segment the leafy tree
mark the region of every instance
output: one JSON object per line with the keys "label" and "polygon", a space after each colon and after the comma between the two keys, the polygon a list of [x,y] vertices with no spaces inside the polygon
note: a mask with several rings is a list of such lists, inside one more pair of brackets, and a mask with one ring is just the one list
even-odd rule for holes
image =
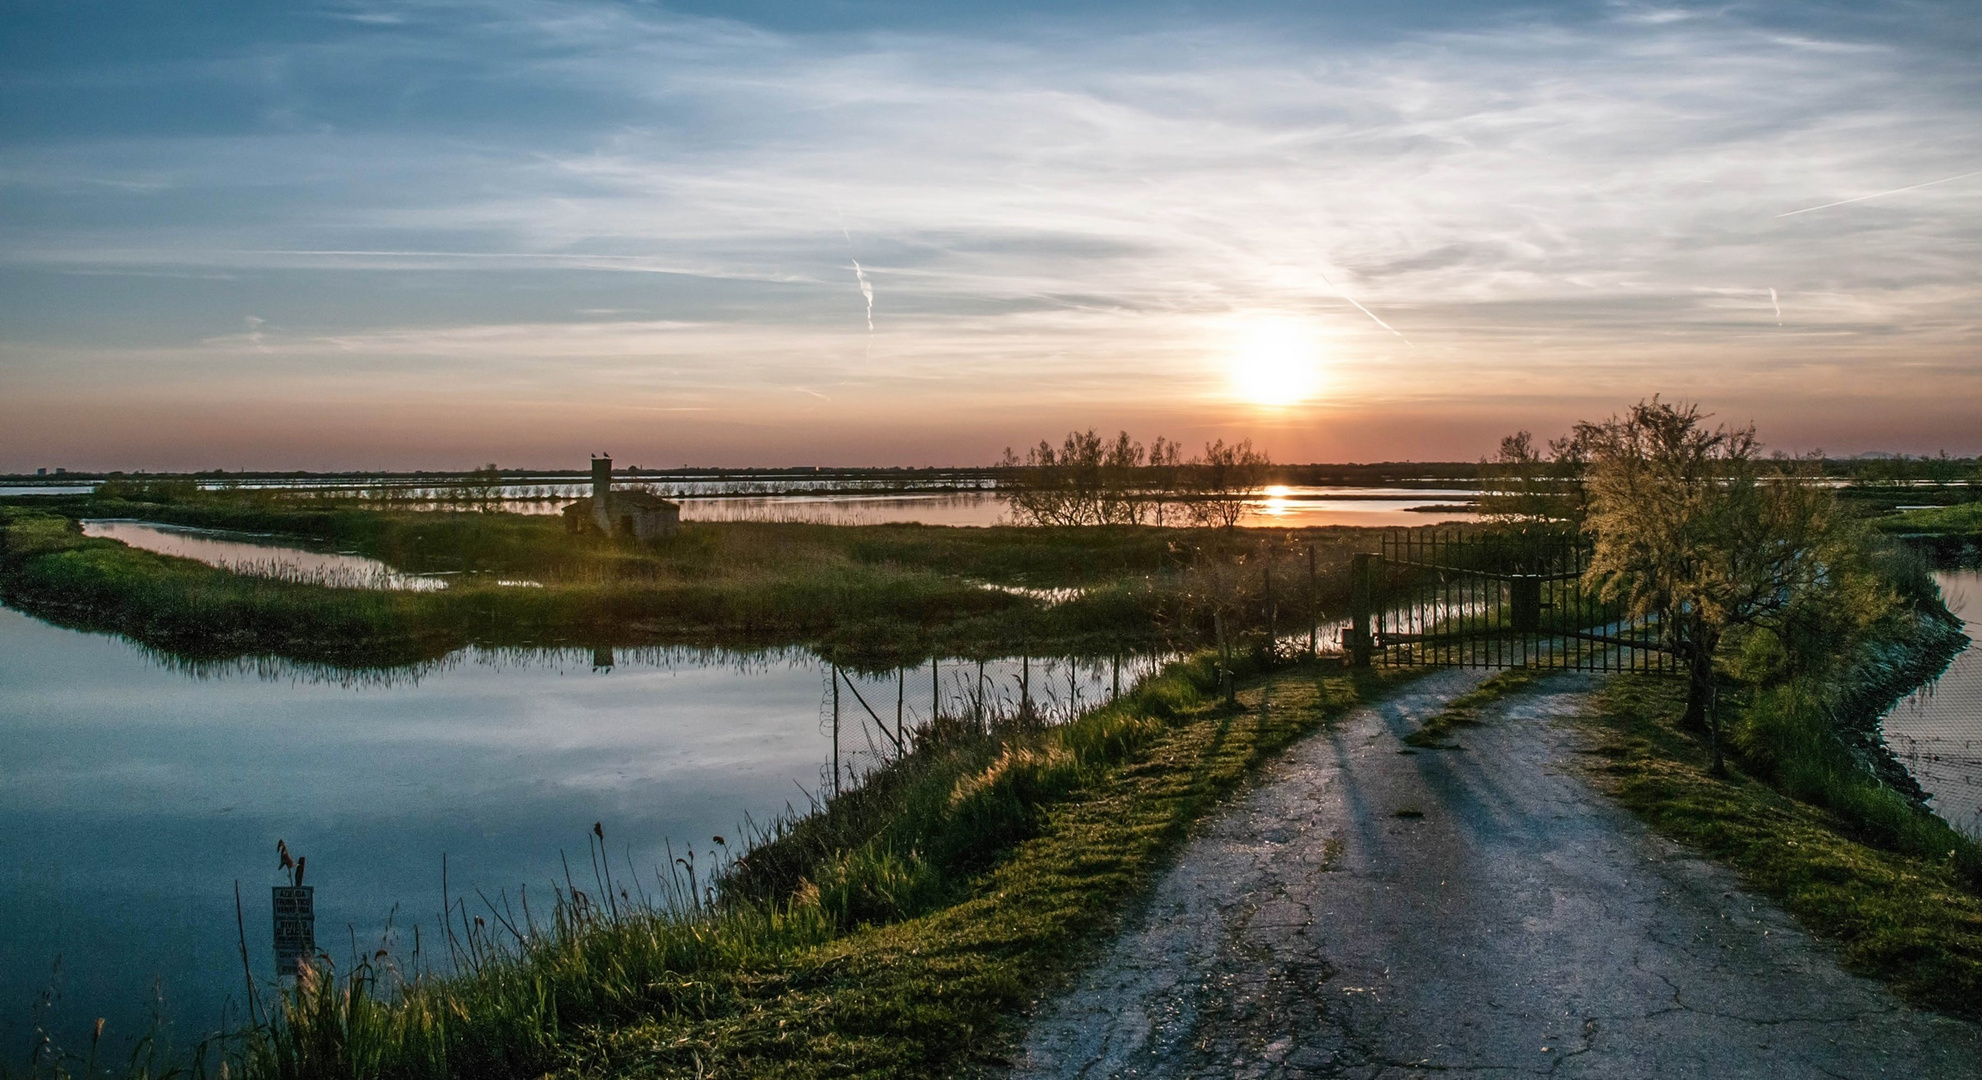
{"label": "leafy tree", "polygon": [[1727,634],[1745,627],[1769,627],[1793,642],[1814,614],[1834,607],[1839,590],[1862,587],[1866,578],[1850,571],[1862,554],[1828,489],[1793,462],[1762,462],[1754,427],[1708,426],[1697,406],[1667,404],[1654,397],[1604,422],[1579,424],[1574,437],[1588,457],[1585,528],[1595,545],[1586,580],[1607,600],[1621,603],[1635,616],[1654,616],[1665,638],[1678,649],[1689,667],[1688,722],[1709,729],[1717,769],[1722,768],[1714,656]]}

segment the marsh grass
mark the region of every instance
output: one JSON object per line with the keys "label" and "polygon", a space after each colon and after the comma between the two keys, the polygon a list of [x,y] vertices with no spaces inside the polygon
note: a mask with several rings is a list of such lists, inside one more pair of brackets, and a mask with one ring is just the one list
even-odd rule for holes
{"label": "marsh grass", "polygon": [[558,1074],[721,1076],[939,1076],[1000,1046],[1011,1012],[1049,984],[1193,820],[1265,757],[1378,688],[1384,676],[1357,679],[1311,666],[1252,681],[1236,709],[1214,702],[1215,665],[1199,657],[1176,665],[1132,694],[1063,726],[927,731],[910,758],[801,820],[783,824],[721,873],[721,889],[692,906],[559,916],[542,941],[527,941],[465,975],[406,985],[386,996],[360,981],[326,982],[285,1004],[287,1018],[254,1053],[251,1073],[297,1077]]}
{"label": "marsh grass", "polygon": [[1902,534],[1920,534],[1977,540],[1982,538],[1982,501],[1961,504],[1908,510],[1876,519],[1877,526],[1883,531]]}
{"label": "marsh grass", "polygon": [[[652,644],[807,645],[845,662],[886,668],[931,655],[994,657],[1018,651],[1093,656],[1190,648],[1220,619],[1238,631],[1322,617],[1347,594],[1340,572],[1353,531],[1325,530],[1299,534],[1234,530],[855,527],[753,523],[694,524],[652,549],[566,533],[558,520],[496,513],[406,513],[298,508],[264,501],[149,504],[76,498],[56,514],[0,504],[0,589],[15,604],[70,625],[123,632],[149,645],[209,660],[261,651],[294,659],[383,666],[428,660],[463,645]],[[112,516],[303,537],[379,560],[399,574],[450,574],[448,588],[425,591],[340,588],[341,582],[278,574],[239,574],[79,536],[68,518]],[[1305,575],[1307,545],[1315,546],[1323,573]]]}

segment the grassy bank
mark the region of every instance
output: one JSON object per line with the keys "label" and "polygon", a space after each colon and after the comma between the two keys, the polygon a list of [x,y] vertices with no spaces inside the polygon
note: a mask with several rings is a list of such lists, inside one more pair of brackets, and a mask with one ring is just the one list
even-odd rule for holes
{"label": "grassy bank", "polygon": [[[566,533],[558,519],[507,514],[298,509],[260,503],[150,503],[81,498],[31,507],[0,505],[0,593],[9,603],[70,625],[117,631],[180,654],[218,658],[259,651],[301,660],[386,665],[427,658],[464,645],[631,645],[669,643],[814,646],[850,662],[885,666],[937,652],[960,656],[1006,655],[1021,649],[1064,655],[1106,655],[1127,649],[1175,647],[1206,638],[1219,612],[1235,630],[1264,624],[1269,566],[1279,565],[1277,608],[1286,625],[1315,605],[1326,609],[1346,594],[1341,571],[1354,530],[1256,531],[1140,528],[992,529],[751,523],[690,524],[679,536],[650,548]],[[99,516],[272,533],[336,545],[412,573],[457,572],[445,590],[394,594],[245,576],[82,536],[74,521]],[[1314,544],[1323,573],[1308,592],[1306,552]],[[508,579],[533,580],[537,588],[504,587]]]}
{"label": "grassy bank", "polygon": [[1973,564],[1978,557],[1978,548],[1982,548],[1982,501],[1954,505],[1929,507],[1904,511],[1875,519],[1876,526],[1887,534],[1906,537],[1915,543],[1935,551],[1943,560]]}
{"label": "grassy bank", "polygon": [[1725,697],[1731,755],[1728,776],[1712,775],[1710,754],[1700,733],[1682,729],[1683,687],[1674,681],[1632,675],[1611,682],[1586,720],[1601,736],[1597,782],[1656,829],[1733,867],[1749,887],[1778,900],[1812,931],[1840,942],[1847,967],[1886,981],[1909,1001],[1953,1014],[1982,1018],[1982,848],[1921,807],[1902,776],[1897,784],[1882,779],[1859,736],[1896,698],[1944,665],[1951,644],[1944,620],[1930,619],[1887,631],[1861,644],[1854,662],[1830,672],[1765,685],[1747,684]]}
{"label": "grassy bank", "polygon": [[555,912],[470,923],[464,908],[446,947],[462,958],[460,975],[397,979],[392,957],[379,956],[285,999],[282,1021],[239,1044],[232,1070],[262,1077],[625,1076],[933,1077],[996,1057],[1015,1011],[1047,989],[1204,812],[1263,760],[1401,676],[1353,676],[1314,663],[1247,677],[1237,706],[1215,700],[1216,674],[1208,658],[1179,663],[1119,701],[1061,727],[927,730],[910,756],[867,786],[776,832],[724,870],[720,900],[696,902],[677,876],[672,908],[621,880],[560,892]]}

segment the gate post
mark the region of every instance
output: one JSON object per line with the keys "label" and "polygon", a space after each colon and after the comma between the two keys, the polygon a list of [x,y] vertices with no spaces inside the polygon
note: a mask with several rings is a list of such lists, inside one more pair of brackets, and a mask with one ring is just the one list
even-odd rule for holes
{"label": "gate post", "polygon": [[1533,633],[1540,631],[1541,595],[1541,577],[1521,575],[1509,578],[1509,587],[1512,627],[1514,633]]}
{"label": "gate post", "polygon": [[1371,611],[1373,606],[1371,578],[1376,555],[1369,553],[1355,553],[1352,557],[1351,607],[1351,625],[1347,645],[1352,665],[1360,668],[1369,666],[1372,652]]}

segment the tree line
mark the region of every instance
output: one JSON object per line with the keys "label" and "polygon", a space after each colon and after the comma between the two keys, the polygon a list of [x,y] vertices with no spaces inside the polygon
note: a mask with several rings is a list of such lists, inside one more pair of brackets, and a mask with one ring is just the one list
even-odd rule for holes
{"label": "tree line", "polygon": [[1019,524],[1057,526],[1116,525],[1235,526],[1265,488],[1273,464],[1267,454],[1254,448],[1250,439],[1229,445],[1221,439],[1206,443],[1201,453],[1186,457],[1182,445],[1158,435],[1147,448],[1123,431],[1110,441],[1091,430],[1069,432],[1058,447],[1045,439],[1021,456],[1009,447],[999,465],[998,490]]}

